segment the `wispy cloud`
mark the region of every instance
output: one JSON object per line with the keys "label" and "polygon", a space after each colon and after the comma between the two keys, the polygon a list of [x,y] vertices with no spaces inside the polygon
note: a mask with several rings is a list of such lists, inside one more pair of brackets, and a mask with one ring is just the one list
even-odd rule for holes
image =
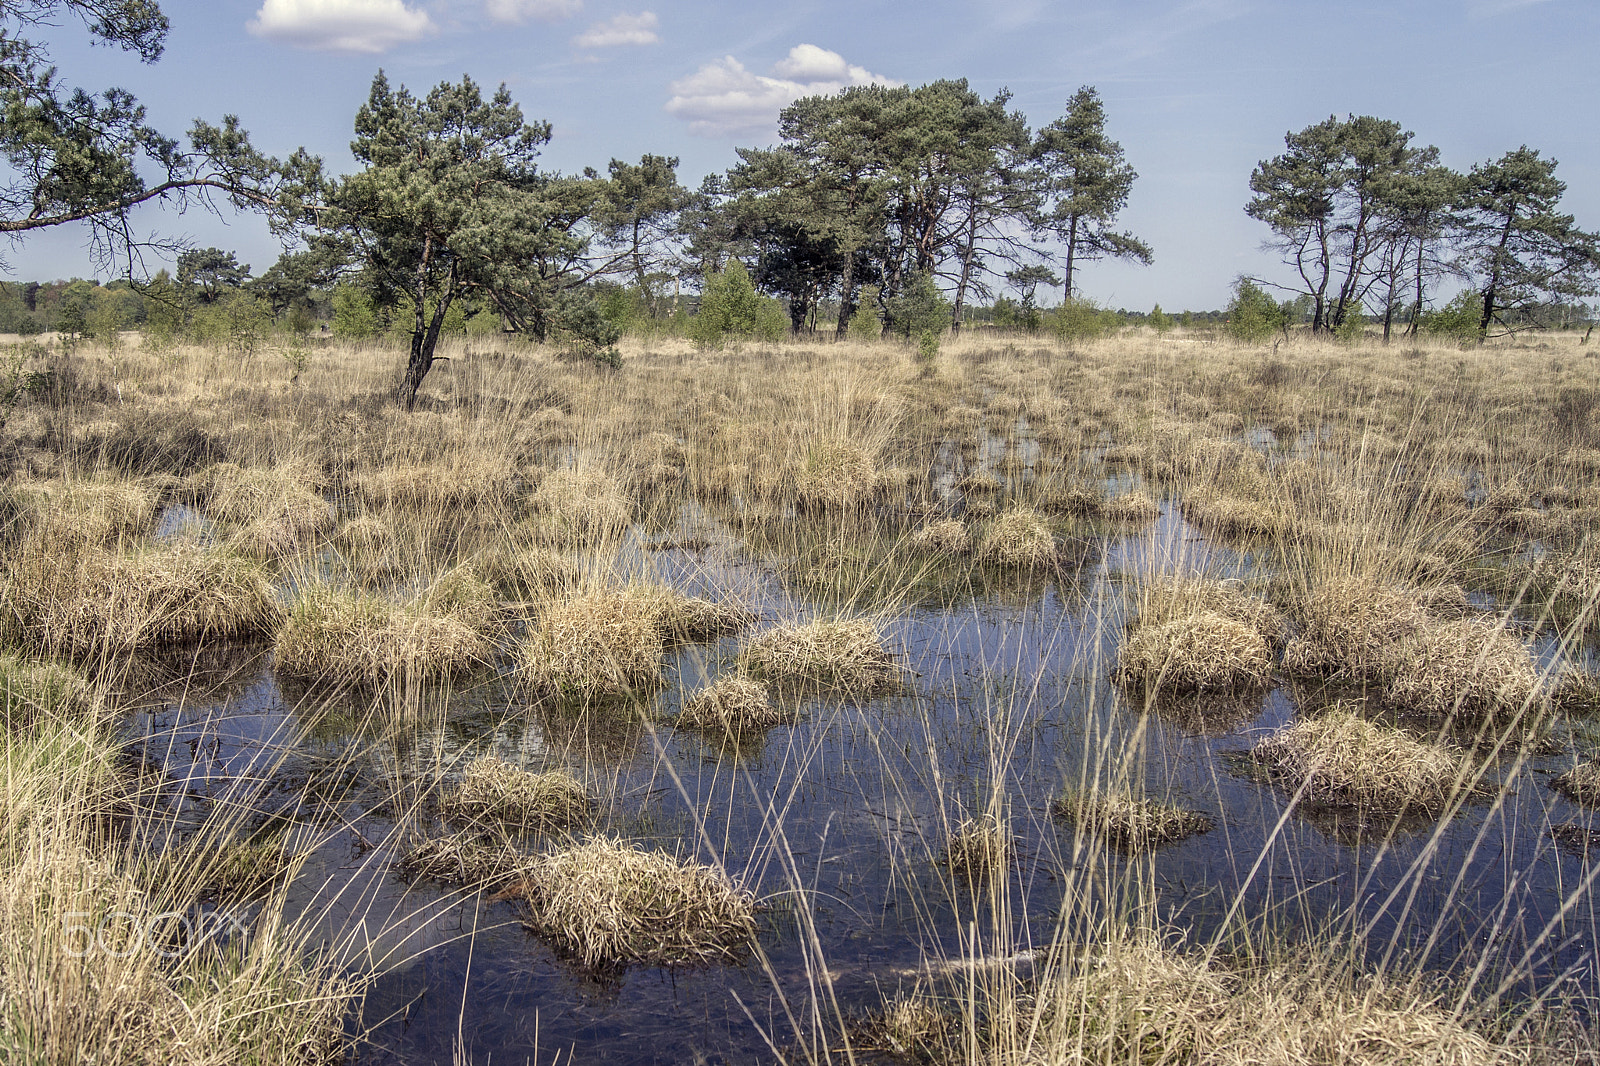
{"label": "wispy cloud", "polygon": [[653,12],[645,11],[638,14],[619,14],[610,19],[595,24],[574,39],[574,43],[580,48],[600,48],[633,45],[647,45],[659,42],[657,33],[658,19]]}
{"label": "wispy cloud", "polygon": [[799,44],[771,68],[771,76],[756,75],[731,55],[704,65],[694,73],[672,83],[665,110],[689,123],[691,132],[709,137],[770,129],[783,107],[805,96],[833,94],[848,86],[902,84],[846,61],[842,55],[811,44]]}
{"label": "wispy cloud", "polygon": [[533,20],[550,22],[563,20],[576,16],[582,9],[584,0],[485,0],[485,10],[494,21],[505,23],[518,24]]}
{"label": "wispy cloud", "polygon": [[434,33],[436,29],[428,14],[407,7],[402,0],[265,0],[253,19],[247,23],[247,30],[257,36],[303,48],[364,53],[380,53],[397,45],[415,41]]}

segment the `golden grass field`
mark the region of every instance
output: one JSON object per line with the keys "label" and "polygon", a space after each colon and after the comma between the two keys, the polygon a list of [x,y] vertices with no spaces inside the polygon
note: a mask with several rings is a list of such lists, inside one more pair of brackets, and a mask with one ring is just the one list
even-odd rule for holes
{"label": "golden grass field", "polygon": [[[707,804],[673,847],[635,839],[607,747],[675,728],[697,735],[735,780],[748,747],[821,711],[924,699],[937,684],[898,642],[908,620],[975,601],[1023,605],[1079,581],[1084,562],[1181,516],[1203,547],[1107,578],[1095,641],[1057,681],[1105,693],[1134,723],[1173,722],[1194,735],[1245,729],[1267,691],[1289,691],[1295,720],[1252,734],[1247,758],[1281,802],[1354,810],[1385,847],[1402,815],[1435,824],[1505,801],[1494,789],[1532,759],[1566,759],[1559,795],[1597,802],[1595,640],[1600,599],[1600,359],[1575,336],[1536,336],[1479,348],[1292,340],[1254,348],[1200,334],[1136,331],[1079,345],[977,331],[946,339],[931,371],[900,344],[793,342],[702,351],[676,338],[629,338],[621,371],[598,370],[512,338],[453,342],[409,413],[390,401],[403,359],[393,348],[323,343],[299,370],[273,351],[40,349],[29,364],[48,375],[0,427],[0,690],[5,709],[0,814],[0,1061],[319,1064],[362,1053],[362,997],[384,966],[353,966],[297,903],[317,834],[349,833],[348,816],[302,781],[303,826],[266,825],[243,805],[176,814],[169,768],[128,758],[130,712],[158,691],[181,704],[198,670],[173,682],[161,656],[254,648],[294,700],[297,737],[361,736],[389,776],[355,833],[404,880],[503,905],[577,967],[739,966],[770,973],[777,998],[763,1054],[783,1062],[1456,1064],[1594,1061],[1590,982],[1528,980],[1552,930],[1532,938],[1522,970],[1434,970],[1364,944],[1350,915],[1251,915],[1225,899],[1218,935],[1195,939],[1156,915],[1155,849],[1194,836],[1228,849],[1228,828],[1147,786],[1131,742],[1106,736],[1083,767],[1032,798],[1007,792],[1008,766],[1029,760],[1030,679],[975,667],[1005,697],[968,708],[990,736],[970,788],[929,776],[942,827],[895,861],[966,900],[962,952],[930,928],[931,966],[867,1003],[843,1003],[775,801],[761,884],[719,847]],[[524,765],[482,743],[454,761],[435,754],[455,696],[488,680],[517,692],[534,720],[590,715],[610,729]],[[1016,843],[1030,805],[1067,840],[1060,914],[1027,945],[1016,940],[1008,881],[1021,864],[1054,861]],[[250,935],[189,944],[172,916],[248,905]],[[770,961],[782,941],[808,960],[798,987]],[[1584,872],[1550,906],[1587,913],[1590,875]],[[657,785],[686,789],[659,742]],[[89,925],[117,949],[80,950]],[[648,717],[670,689],[677,715]]]}

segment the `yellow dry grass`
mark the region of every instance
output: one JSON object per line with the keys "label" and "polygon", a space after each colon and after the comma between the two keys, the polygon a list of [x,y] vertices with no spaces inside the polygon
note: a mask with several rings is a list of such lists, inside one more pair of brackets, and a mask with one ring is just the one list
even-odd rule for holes
{"label": "yellow dry grass", "polygon": [[745,644],[740,654],[740,664],[749,675],[779,687],[837,689],[864,696],[890,688],[899,680],[899,670],[883,642],[877,626],[865,618],[783,625],[762,632]]}
{"label": "yellow dry grass", "polygon": [[616,839],[601,838],[531,858],[518,870],[518,882],[506,893],[523,899],[528,907],[527,926],[588,966],[597,967],[634,962],[656,965],[734,959],[754,938],[756,909],[753,897],[730,882],[719,870]]}
{"label": "yellow dry grass", "polygon": [[1058,561],[1055,539],[1042,515],[1029,508],[1015,508],[997,515],[987,525],[978,544],[977,557],[985,564],[1002,567],[1022,569],[1044,568],[1052,566]]}
{"label": "yellow dry grass", "polygon": [[1271,603],[1250,593],[1240,582],[1174,578],[1167,578],[1149,582],[1141,588],[1137,597],[1138,613],[1135,621],[1137,625],[1159,624],[1183,620],[1203,612],[1217,615],[1250,626],[1273,646],[1281,646],[1287,638],[1289,623],[1283,614]]}
{"label": "yellow dry grass", "polygon": [[603,698],[641,692],[660,685],[665,636],[654,599],[625,589],[596,589],[550,605],[540,616],[520,649],[519,658],[524,677],[538,690],[566,697],[584,699]]}
{"label": "yellow dry grass", "polygon": [[101,695],[78,671],[56,663],[32,661],[8,652],[0,652],[0,729],[24,730],[43,719],[93,719],[101,708]]}
{"label": "yellow dry grass", "polygon": [[1376,811],[1399,811],[1411,806],[1436,810],[1460,790],[1461,756],[1441,743],[1421,742],[1402,730],[1367,720],[1354,710],[1337,707],[1315,717],[1305,719],[1256,743],[1251,755],[1293,790],[1303,789],[1308,799]]}
{"label": "yellow dry grass", "polygon": [[1407,713],[1436,716],[1453,716],[1477,720],[1505,720],[1534,710],[1541,692],[1537,668],[1524,642],[1490,619],[1473,618],[1430,624],[1395,647],[1387,665],[1388,685],[1383,697],[1388,704]]}
{"label": "yellow dry grass", "polygon": [[440,797],[440,808],[447,817],[510,829],[562,829],[582,823],[590,814],[591,802],[583,783],[566,770],[534,772],[521,769],[495,756],[485,755],[473,760],[465,769],[459,782]]}
{"label": "yellow dry grass", "polygon": [[1600,805],[1600,760],[1589,760],[1575,766],[1571,769],[1551,780],[1551,788],[1577,801],[1589,805]]}
{"label": "yellow dry grass", "polygon": [[973,879],[1001,876],[1011,863],[1016,844],[1008,826],[998,818],[989,815],[962,819],[950,831],[941,851],[941,860],[953,871]]}
{"label": "yellow dry grass", "polygon": [[453,614],[447,602],[434,611],[425,602],[403,607],[381,596],[316,586],[301,591],[274,643],[275,667],[282,673],[315,681],[376,684],[391,678],[440,678],[474,669],[490,661],[495,645],[480,627],[482,616],[475,609]]}
{"label": "yellow dry grass", "polygon": [[158,500],[157,493],[148,481],[97,479],[74,481],[58,479],[39,482],[22,482],[12,485],[7,494],[18,513],[22,529],[48,544],[107,545],[123,539],[137,539],[150,531]]}
{"label": "yellow dry grass", "polygon": [[910,545],[916,550],[930,553],[955,556],[965,556],[973,551],[973,540],[965,525],[957,519],[944,519],[925,526],[910,536]]}
{"label": "yellow dry grass", "polygon": [[1105,840],[1114,846],[1130,851],[1139,851],[1179,841],[1214,829],[1215,823],[1209,815],[1120,791],[1085,790],[1067,792],[1052,803],[1052,812],[1071,821],[1084,836]]}
{"label": "yellow dry grass", "polygon": [[633,503],[615,479],[597,469],[560,469],[545,474],[529,499],[530,506],[537,513],[548,516],[552,529],[561,539],[577,543],[614,538],[625,531],[631,519]]}
{"label": "yellow dry grass", "polygon": [[1361,578],[1345,578],[1326,582],[1300,601],[1294,611],[1300,624],[1299,636],[1284,650],[1285,667],[1297,673],[1373,678],[1382,675],[1397,643],[1427,627],[1431,620],[1416,591]]}
{"label": "yellow dry grass", "polygon": [[684,701],[682,708],[674,723],[684,728],[731,733],[756,732],[792,721],[795,716],[792,710],[773,705],[768,687],[757,679],[728,673]]}
{"label": "yellow dry grass", "polygon": [[1113,679],[1137,691],[1153,691],[1205,693],[1230,692],[1262,687],[1272,679],[1273,657],[1268,641],[1252,626],[1206,610],[1186,617],[1155,625],[1141,625],[1125,636],[1118,653]]}

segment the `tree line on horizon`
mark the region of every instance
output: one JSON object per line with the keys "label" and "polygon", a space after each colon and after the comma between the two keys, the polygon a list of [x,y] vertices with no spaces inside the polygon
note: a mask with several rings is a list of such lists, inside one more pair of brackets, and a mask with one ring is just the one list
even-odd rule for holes
{"label": "tree line on horizon", "polygon": [[[58,10],[78,15],[95,38],[156,60],[168,26],[154,2],[111,8],[86,0],[0,0],[5,49],[0,49],[0,132],[12,177],[0,200],[0,231],[18,235],[73,221],[88,222],[101,266],[114,262],[147,305],[185,329],[217,319],[216,299],[247,286],[231,253],[134,238],[129,212],[154,198],[263,211],[290,251],[248,286],[260,314],[305,317],[322,298],[346,330],[389,328],[410,338],[401,397],[410,403],[433,362],[438,338],[473,321],[604,354],[627,314],[658,318],[679,307],[686,287],[711,308],[742,307],[736,326],[812,331],[959,329],[979,312],[1027,326],[1043,322],[1038,292],[1060,286],[1059,322],[1094,318],[1078,279],[1085,264],[1105,257],[1149,264],[1152,247],[1115,223],[1138,177],[1106,130],[1105,107],[1093,86],[1080,87],[1059,117],[1033,132],[1004,89],[986,100],[961,78],[912,87],[861,86],[796,101],[780,113],[776,145],[736,149],[737,163],[691,190],[678,182],[676,158],[657,154],[568,175],[539,168],[536,158],[552,134],[549,122],[527,120],[504,86],[487,97],[468,76],[417,96],[378,73],[354,121],[356,173],[334,177],[303,149],[280,161],[257,152],[235,118],[193,125],[186,148],[144,124],[144,110],[125,92],[91,95],[62,85],[43,48],[15,32]],[[1232,316],[1280,329],[1302,315],[1313,333],[1347,332],[1370,317],[1414,332],[1447,310],[1456,333],[1471,319],[1477,339],[1538,324],[1548,308],[1573,308],[1595,292],[1600,241],[1563,212],[1555,161],[1526,146],[1459,174],[1392,120],[1349,115],[1287,134],[1284,152],[1254,169],[1246,212],[1268,226],[1288,279],[1239,279]],[[177,253],[179,276],[142,270],[147,256]],[[1458,289],[1449,307],[1432,308],[1437,293]],[[777,304],[750,304],[745,287]]]}

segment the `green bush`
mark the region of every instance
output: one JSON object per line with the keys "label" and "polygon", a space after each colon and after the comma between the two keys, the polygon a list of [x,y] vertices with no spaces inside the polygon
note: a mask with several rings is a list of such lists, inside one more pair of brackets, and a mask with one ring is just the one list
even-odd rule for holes
{"label": "green bush", "polygon": [[1272,297],[1248,278],[1240,277],[1235,282],[1233,296],[1226,309],[1226,332],[1235,339],[1249,343],[1261,343],[1285,327],[1286,319],[1284,311]]}
{"label": "green bush", "polygon": [[342,283],[335,286],[331,299],[333,311],[333,330],[336,336],[347,339],[364,339],[376,336],[379,332],[379,321],[373,302],[368,294],[354,284]]}
{"label": "green bush", "polygon": [[887,301],[890,330],[908,340],[926,333],[941,334],[949,326],[952,306],[945,298],[932,277],[922,274],[914,276],[906,287]]}
{"label": "green bush", "polygon": [[1096,339],[1114,331],[1120,323],[1115,312],[1101,309],[1091,299],[1073,296],[1045,316],[1044,323],[1053,334],[1065,341],[1078,341]]}
{"label": "green bush", "polygon": [[781,340],[787,329],[785,313],[775,301],[763,298],[756,292],[746,269],[737,259],[732,259],[724,270],[706,277],[698,311],[689,326],[689,336],[702,347],[719,348],[730,339],[756,339],[771,342]]}
{"label": "green bush", "polygon": [[1454,339],[1463,344],[1473,343],[1478,339],[1482,307],[1481,297],[1475,290],[1467,290],[1460,293],[1442,308],[1422,314],[1420,322],[1421,329],[1431,335]]}

